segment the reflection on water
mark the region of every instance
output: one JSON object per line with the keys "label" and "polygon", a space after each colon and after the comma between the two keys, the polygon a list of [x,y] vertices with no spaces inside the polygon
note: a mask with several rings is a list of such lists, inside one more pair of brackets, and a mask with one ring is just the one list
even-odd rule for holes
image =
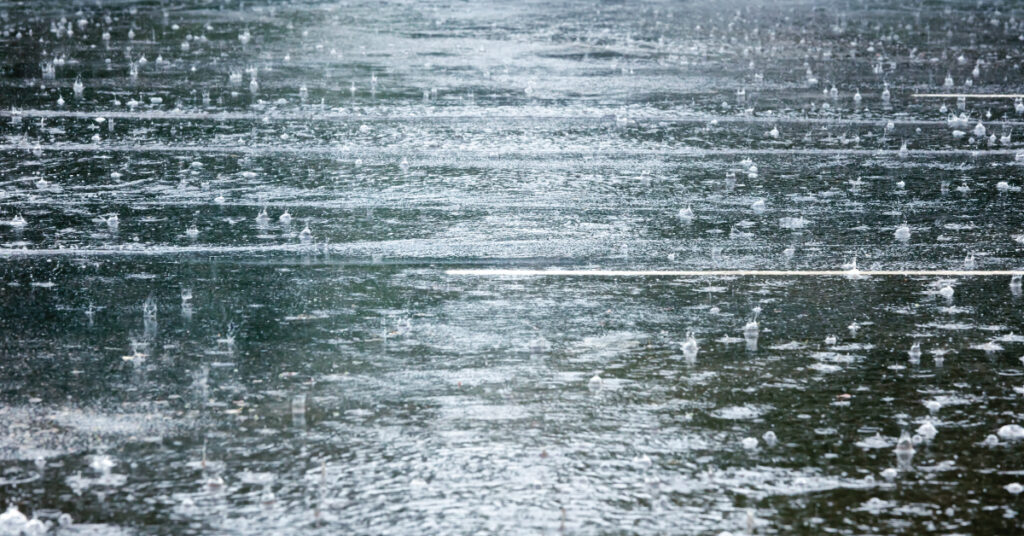
{"label": "reflection on water", "polygon": [[[1010,99],[920,99],[913,92],[1018,92],[1024,13],[1011,6],[956,4],[936,10],[889,3],[837,6],[795,1],[774,5],[475,5],[343,3],[7,5],[0,15],[3,50],[0,185],[0,534],[87,533],[722,533],[1011,533],[1019,529],[1022,346],[1020,276],[870,277],[861,269],[1020,269],[1022,246],[1020,119],[1024,106]],[[843,270],[845,277],[642,277],[464,276],[450,267],[547,268]]]}

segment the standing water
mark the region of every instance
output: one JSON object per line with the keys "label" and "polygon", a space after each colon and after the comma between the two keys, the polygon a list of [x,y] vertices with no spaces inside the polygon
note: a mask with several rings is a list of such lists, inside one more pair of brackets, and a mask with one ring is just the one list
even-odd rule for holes
{"label": "standing water", "polygon": [[0,350],[0,533],[293,534],[865,534],[1013,534],[1023,529],[1024,320],[1019,270],[1024,268],[1023,9],[1012,2],[816,2],[811,0],[599,3],[439,2],[6,2],[0,16]]}

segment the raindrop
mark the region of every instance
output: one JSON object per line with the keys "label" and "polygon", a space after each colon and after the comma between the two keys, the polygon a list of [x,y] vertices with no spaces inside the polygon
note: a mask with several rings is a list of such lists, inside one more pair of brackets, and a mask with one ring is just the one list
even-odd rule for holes
{"label": "raindrop", "polygon": [[901,466],[904,466],[909,464],[915,452],[913,440],[910,435],[910,434],[905,431],[903,431],[899,439],[895,451],[898,460]]}
{"label": "raindrop", "polygon": [[143,312],[144,318],[151,319],[155,318],[157,314],[157,304],[154,298],[150,295],[145,301],[143,305]]}
{"label": "raindrop", "polygon": [[686,340],[682,343],[681,348],[687,361],[694,361],[698,353],[699,349],[698,343],[691,331],[687,336]]}

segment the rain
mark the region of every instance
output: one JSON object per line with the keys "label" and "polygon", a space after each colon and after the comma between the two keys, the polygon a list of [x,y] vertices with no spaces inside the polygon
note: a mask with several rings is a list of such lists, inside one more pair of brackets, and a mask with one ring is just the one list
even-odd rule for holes
{"label": "rain", "polygon": [[0,535],[93,534],[1010,534],[1023,530],[1024,444],[1024,6],[1007,0],[724,0],[717,2],[419,2],[223,0],[0,1]]}

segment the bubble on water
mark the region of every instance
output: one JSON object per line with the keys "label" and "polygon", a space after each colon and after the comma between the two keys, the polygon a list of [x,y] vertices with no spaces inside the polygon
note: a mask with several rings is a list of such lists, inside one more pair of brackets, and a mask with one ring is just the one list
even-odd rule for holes
{"label": "bubble on water", "polygon": [[21,534],[28,522],[28,518],[18,510],[14,504],[8,506],[7,510],[0,515],[0,534],[9,535],[16,535]]}
{"label": "bubble on water", "polygon": [[601,377],[597,374],[593,375],[588,382],[588,389],[592,392],[596,392],[600,390],[603,386],[603,381]]}
{"label": "bubble on water", "polygon": [[973,135],[978,138],[985,136],[986,132],[986,128],[980,120],[979,120],[976,125],[972,131]]}
{"label": "bubble on water", "polygon": [[204,483],[204,486],[208,491],[213,492],[221,491],[224,487],[225,483],[224,479],[220,475],[215,475],[207,478]]}
{"label": "bubble on water", "polygon": [[1017,424],[1008,424],[1010,425],[1005,425],[999,428],[997,432],[998,437],[1004,440],[1013,441],[1024,439],[1024,427]]}
{"label": "bubble on water", "polygon": [[98,473],[103,474],[109,474],[114,466],[115,465],[113,459],[107,455],[95,455],[90,462],[90,468],[91,468]]}
{"label": "bubble on water", "polygon": [[917,428],[916,433],[928,441],[932,440],[936,436],[938,432],[934,425],[930,420],[927,420]]}
{"label": "bubble on water", "polygon": [[25,536],[42,536],[47,533],[48,529],[47,525],[38,518],[33,517],[26,523],[22,529],[22,534]]}
{"label": "bubble on water", "polygon": [[904,223],[896,228],[894,235],[895,235],[896,240],[903,242],[908,242],[911,236],[911,231],[909,226]]}
{"label": "bubble on water", "polygon": [[774,431],[769,430],[763,434],[762,438],[766,445],[770,447],[774,446],[777,442],[777,437]]}
{"label": "bubble on water", "polygon": [[741,442],[744,449],[749,450],[755,450],[758,446],[758,439],[751,437],[745,437]]}

